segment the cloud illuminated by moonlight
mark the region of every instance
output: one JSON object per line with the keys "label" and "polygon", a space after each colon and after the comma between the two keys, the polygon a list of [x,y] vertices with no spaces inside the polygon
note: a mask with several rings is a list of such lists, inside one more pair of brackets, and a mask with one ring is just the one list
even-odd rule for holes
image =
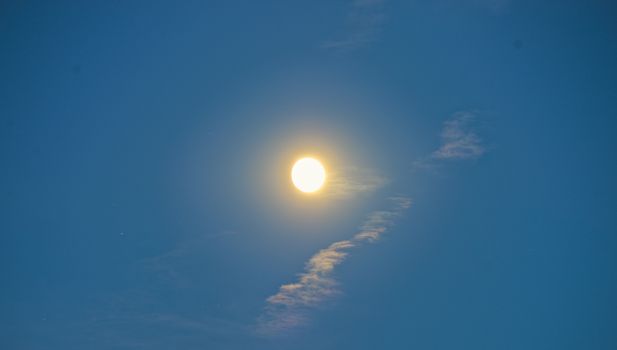
{"label": "cloud illuminated by moonlight", "polygon": [[283,334],[307,323],[310,310],[315,308],[339,293],[337,281],[331,276],[336,266],[342,262],[348,256],[351,249],[359,246],[364,243],[377,241],[393,224],[395,218],[401,215],[403,211],[409,208],[412,201],[406,197],[392,197],[393,208],[389,210],[372,212],[360,227],[360,231],[350,239],[336,242],[312,256],[306,264],[304,272],[299,275],[299,279],[293,283],[282,285],[277,293],[267,298],[267,305],[264,312],[259,318],[255,331],[260,336],[274,336]]}

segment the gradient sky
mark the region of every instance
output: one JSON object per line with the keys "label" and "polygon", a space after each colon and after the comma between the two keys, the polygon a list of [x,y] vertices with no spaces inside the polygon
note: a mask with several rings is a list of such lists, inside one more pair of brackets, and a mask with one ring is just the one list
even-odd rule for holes
{"label": "gradient sky", "polygon": [[[400,1],[225,1],[4,1],[0,7],[0,153],[2,157],[0,239],[0,348],[5,349],[184,349],[617,349],[617,164],[614,153],[617,149],[617,6],[610,1],[434,0]],[[306,196],[291,188],[288,170],[295,159],[308,153],[320,157],[329,169],[330,182],[319,195]]]}

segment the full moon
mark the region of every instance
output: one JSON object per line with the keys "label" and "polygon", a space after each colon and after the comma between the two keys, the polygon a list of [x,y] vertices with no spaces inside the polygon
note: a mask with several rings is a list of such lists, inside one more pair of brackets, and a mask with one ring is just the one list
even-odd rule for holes
{"label": "full moon", "polygon": [[308,193],[314,192],[320,189],[324,184],[326,177],[326,173],[322,164],[317,160],[313,158],[302,158],[294,163],[291,173],[291,178],[293,183],[297,189],[303,192]]}

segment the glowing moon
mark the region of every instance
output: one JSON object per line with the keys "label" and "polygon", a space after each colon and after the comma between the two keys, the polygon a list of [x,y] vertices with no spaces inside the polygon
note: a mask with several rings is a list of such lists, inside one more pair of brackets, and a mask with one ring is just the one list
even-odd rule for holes
{"label": "glowing moon", "polygon": [[303,192],[308,193],[314,192],[320,189],[324,184],[326,177],[326,173],[322,164],[317,160],[313,158],[303,158],[295,162],[291,172],[291,179],[296,188]]}

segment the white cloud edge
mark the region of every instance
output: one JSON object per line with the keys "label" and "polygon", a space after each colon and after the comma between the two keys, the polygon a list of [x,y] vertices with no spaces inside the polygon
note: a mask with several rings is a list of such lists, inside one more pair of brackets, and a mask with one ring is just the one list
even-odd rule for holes
{"label": "white cloud edge", "polygon": [[267,305],[265,310],[259,318],[255,330],[256,334],[262,336],[272,336],[279,335],[308,323],[308,311],[319,306],[339,293],[337,281],[331,275],[337,265],[344,261],[349,254],[349,250],[364,243],[377,241],[393,224],[396,217],[400,216],[402,212],[410,207],[412,201],[407,197],[400,196],[390,198],[394,203],[394,207],[390,210],[372,212],[360,227],[360,231],[350,239],[336,242],[321,250],[310,258],[305,267],[304,272],[299,275],[299,279],[293,283],[282,285],[277,293],[267,298]]}

